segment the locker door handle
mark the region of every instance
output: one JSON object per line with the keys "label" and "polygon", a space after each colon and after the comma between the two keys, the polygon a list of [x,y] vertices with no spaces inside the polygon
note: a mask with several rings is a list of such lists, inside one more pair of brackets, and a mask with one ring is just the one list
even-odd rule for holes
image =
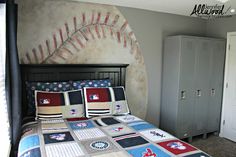
{"label": "locker door handle", "polygon": [[202,93],[201,90],[197,90],[196,93],[197,96],[200,97]]}
{"label": "locker door handle", "polygon": [[186,91],[184,90],[182,91],[181,92],[181,100],[187,99],[186,98]]}
{"label": "locker door handle", "polygon": [[213,87],[211,90],[211,96],[215,96],[215,89]]}

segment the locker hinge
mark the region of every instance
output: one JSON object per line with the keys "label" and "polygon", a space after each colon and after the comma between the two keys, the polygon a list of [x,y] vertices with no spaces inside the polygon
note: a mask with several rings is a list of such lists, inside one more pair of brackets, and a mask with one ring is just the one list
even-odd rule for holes
{"label": "locker hinge", "polygon": [[226,83],[226,88],[228,88],[228,83]]}
{"label": "locker hinge", "polygon": [[230,45],[229,43],[228,49],[230,52]]}
{"label": "locker hinge", "polygon": [[225,125],[225,120],[223,120],[223,125]]}

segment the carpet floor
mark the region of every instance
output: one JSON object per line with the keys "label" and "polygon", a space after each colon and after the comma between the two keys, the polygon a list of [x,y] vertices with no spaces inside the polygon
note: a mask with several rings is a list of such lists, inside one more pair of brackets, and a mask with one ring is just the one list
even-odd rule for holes
{"label": "carpet floor", "polygon": [[209,135],[207,139],[202,139],[202,137],[197,137],[193,138],[193,142],[189,143],[196,147],[207,153],[213,157],[236,157],[236,143],[221,137],[213,135]]}

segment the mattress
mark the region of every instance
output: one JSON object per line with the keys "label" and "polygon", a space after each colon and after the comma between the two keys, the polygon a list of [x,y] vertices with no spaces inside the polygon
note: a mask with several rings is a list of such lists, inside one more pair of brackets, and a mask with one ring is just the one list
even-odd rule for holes
{"label": "mattress", "polygon": [[97,117],[89,119],[66,119],[31,122],[24,127],[18,149],[18,156],[23,157],[27,156],[32,157],[73,157],[82,156],[105,157],[126,157],[130,156],[137,157],[169,157],[173,156],[184,157],[209,157],[209,155],[189,144],[178,139],[164,131],[157,128],[153,125],[133,115],[126,115],[124,116],[109,116]]}

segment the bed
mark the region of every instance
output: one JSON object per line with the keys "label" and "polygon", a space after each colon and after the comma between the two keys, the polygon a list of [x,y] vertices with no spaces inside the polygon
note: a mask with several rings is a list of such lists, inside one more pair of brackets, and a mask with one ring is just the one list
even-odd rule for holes
{"label": "bed", "polygon": [[[122,105],[126,104],[125,90],[125,76],[127,64],[85,64],[79,65],[21,65],[22,78],[23,86],[22,90],[23,98],[23,122],[21,138],[18,149],[18,157],[30,156],[35,157],[71,157],[76,156],[119,157],[123,156],[144,157],[167,157],[171,156],[192,157],[208,157],[209,155],[194,147],[178,139],[164,131],[157,128],[153,125],[131,114],[131,112],[128,108],[124,110],[120,109]],[[110,79],[110,87],[97,87],[97,81],[94,87],[84,87],[81,91],[84,96],[83,101],[71,106],[85,104],[85,115],[90,118],[70,116],[75,114],[74,110],[70,108],[69,113],[69,117],[65,118],[64,107],[61,115],[56,114],[50,115],[48,120],[48,115],[40,114],[41,110],[37,108],[30,113],[29,98],[28,91],[26,82],[49,82],[85,80],[106,80]],[[97,101],[99,97],[93,92],[97,89],[109,92],[108,97],[112,98],[111,103],[105,103],[105,105],[116,104],[108,114],[104,108],[91,111],[90,107],[97,104],[104,105],[105,99],[102,103]],[[55,100],[49,99],[41,99],[42,91],[35,91],[35,98],[36,106],[40,103],[48,104]],[[75,93],[71,94],[66,91],[63,91],[63,102],[67,103],[75,102],[73,98]],[[62,93],[48,91],[49,94],[57,94],[57,96]],[[87,101],[91,98],[94,102]],[[56,106],[55,110],[58,110],[59,106]],[[35,115],[39,117],[35,121]],[[92,85],[91,81],[87,84]],[[62,100],[61,96],[58,100]],[[44,107],[41,111],[45,111]],[[78,95],[78,90],[75,91]],[[77,85],[75,82],[73,85]],[[62,101],[57,101],[61,103]]]}

